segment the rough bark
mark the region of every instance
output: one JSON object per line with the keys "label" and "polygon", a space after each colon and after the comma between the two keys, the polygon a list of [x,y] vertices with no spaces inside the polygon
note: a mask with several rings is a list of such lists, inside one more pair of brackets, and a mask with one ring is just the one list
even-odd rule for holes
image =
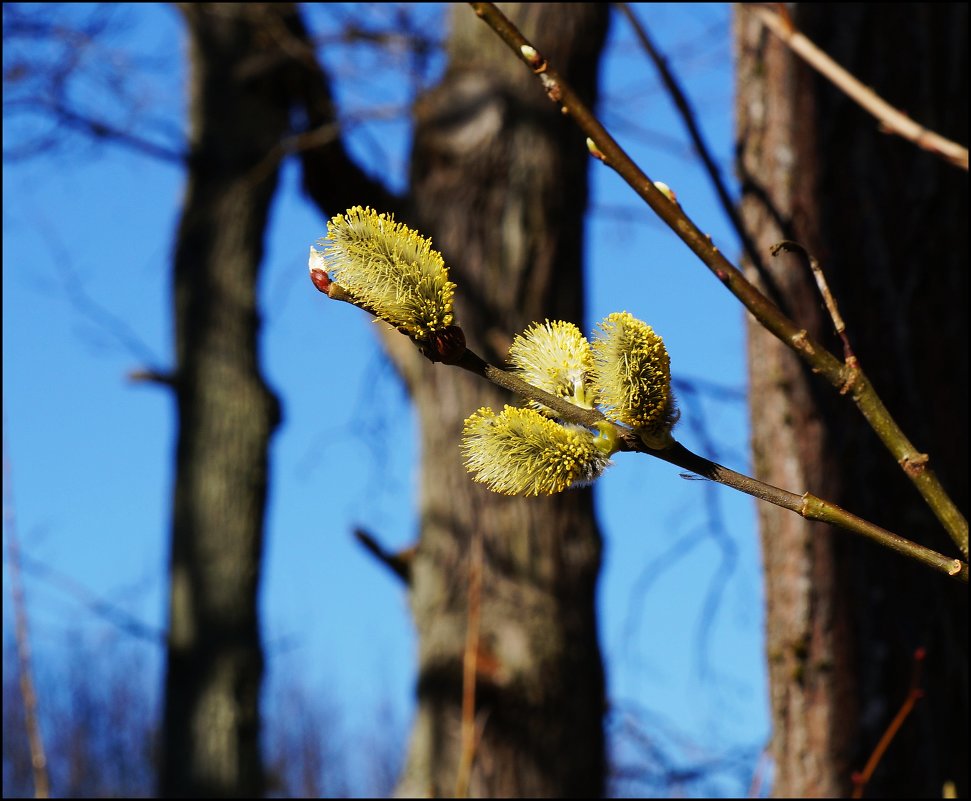
{"label": "rough bark", "polygon": [[170,614],[160,792],[178,797],[260,796],[263,789],[258,703],[263,667],[257,612],[267,483],[269,440],[279,418],[277,400],[262,378],[256,345],[260,324],[255,291],[268,212],[277,177],[275,160],[265,161],[288,127],[288,109],[279,59],[267,58],[276,48],[273,33],[291,8],[285,5],[193,4],[181,7],[190,33],[190,157],[187,186],[175,253],[174,304],[177,367],[175,377],[179,421],[172,537]]}
{"label": "rough bark", "polygon": [[[593,605],[601,548],[589,490],[574,490],[552,498],[526,499],[501,497],[472,482],[463,467],[458,446],[463,419],[483,404],[499,408],[510,400],[483,381],[442,365],[431,365],[413,351],[395,348],[394,355],[415,400],[421,424],[421,538],[412,564],[411,602],[419,637],[418,711],[399,794],[452,795],[461,754],[462,661],[467,626],[470,543],[480,537],[483,544],[481,614],[476,682],[476,713],[482,727],[469,788],[472,796],[599,796],[604,789],[603,676]],[[535,80],[467,8],[456,8],[449,44],[449,64],[442,83],[418,102],[412,165],[412,218],[443,253],[457,283],[457,315],[475,351],[502,362],[512,337],[533,320],[566,319],[582,324],[583,217],[586,205],[588,157],[582,139],[543,94]],[[524,4],[508,10],[551,60],[592,99],[606,24],[606,8],[589,5]]]}
{"label": "rough bark", "polygon": [[[880,132],[878,124],[828,83],[806,68],[742,6],[737,16],[739,169],[743,185],[742,213],[768,263],[765,271],[748,270],[803,327],[841,353],[809,272],[796,258],[770,259],[768,245],[787,237],[802,242],[819,257],[842,310],[856,354],[887,404],[918,447],[927,453],[960,508],[967,510],[967,359],[951,357],[967,350],[967,175],[908,143]],[[954,780],[962,796],[968,787],[967,596],[963,589],[895,556],[764,504],[759,510],[766,580],[766,630],[772,706],[776,796],[844,796],[908,692],[916,647],[928,648],[922,681],[927,693],[888,751],[868,786],[868,795],[939,796],[945,780]],[[955,550],[927,509],[851,404],[813,377],[778,341],[753,324],[748,329],[754,458],[758,478],[785,488],[810,491],[941,551]],[[967,8],[963,5],[808,6],[795,7],[796,27],[888,100],[946,136],[967,142]]]}

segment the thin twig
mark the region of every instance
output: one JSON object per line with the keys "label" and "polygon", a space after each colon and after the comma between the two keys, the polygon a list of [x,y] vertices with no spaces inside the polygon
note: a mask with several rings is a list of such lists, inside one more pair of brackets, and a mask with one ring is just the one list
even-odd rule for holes
{"label": "thin twig", "polygon": [[19,545],[16,534],[9,461],[7,453],[7,440],[4,431],[3,444],[3,477],[4,527],[7,537],[7,558],[10,574],[11,592],[15,618],[15,637],[19,666],[19,678],[24,710],[24,720],[29,747],[34,784],[34,797],[39,798],[48,798],[50,794],[50,783],[43,741],[37,713],[37,699],[32,674],[31,657],[25,597],[21,578]]}
{"label": "thin twig", "polygon": [[165,632],[161,629],[144,623],[124,609],[99,596],[92,592],[72,577],[52,567],[43,560],[37,558],[18,548],[19,569],[39,580],[45,582],[47,586],[66,594],[87,611],[114,626],[126,635],[158,645],[165,644]]}
{"label": "thin twig", "polygon": [[[689,248],[746,307],[763,327],[792,349],[802,360],[839,390],[845,390],[850,375],[842,362],[791,320],[736,268],[684,212],[679,205],[668,198],[618,144],[563,78],[504,15],[491,3],[469,3],[474,10],[537,76],[550,99],[586,133],[593,152],[616,171]],[[964,555],[968,555],[968,523],[929,466],[929,458],[914,447],[891,416],[862,370],[857,370],[849,395]]]}
{"label": "thin twig", "polygon": [[360,542],[362,546],[406,584],[410,584],[411,578],[411,565],[414,554],[414,548],[409,548],[397,553],[393,553],[384,548],[376,538],[363,528],[354,528],[354,536]]}
{"label": "thin twig", "polygon": [[[631,429],[612,424],[621,451],[644,453],[684,468],[697,475],[797,513],[806,518],[826,522],[864,536],[888,548],[966,583],[968,579],[968,566],[960,560],[948,557],[873,524],[809,493],[799,495],[773,486],[736,472],[693,453],[677,442],[663,449],[652,449]],[[462,368],[520,396],[552,409],[562,420],[589,427],[611,422],[598,410],[582,408],[529,384],[514,374],[487,362],[466,347],[462,352],[449,360],[449,364]],[[371,310],[329,277],[321,267],[312,271],[312,279],[319,290],[332,299],[347,302],[373,314]]]}
{"label": "thin twig", "polygon": [[926,655],[925,648],[919,648],[914,652],[913,663],[913,669],[910,689],[901,707],[881,737],[869,758],[863,770],[851,776],[854,787],[851,798],[862,798],[864,790],[890,744],[917,703],[924,695],[924,691],[920,687],[920,680],[921,668]]}
{"label": "thin twig", "polygon": [[469,793],[472,769],[478,737],[475,713],[475,705],[478,650],[479,646],[481,599],[482,569],[482,543],[480,534],[476,531],[472,536],[469,552],[469,574],[467,624],[466,640],[463,661],[463,687],[461,721],[461,744],[460,759],[457,772],[455,798],[467,798]]}
{"label": "thin twig", "polygon": [[969,169],[969,149],[922,126],[884,100],[821,50],[803,34],[793,28],[791,20],[784,20],[776,13],[765,7],[754,7],[753,11],[758,19],[797,55],[878,120],[885,130],[894,133],[966,171]]}
{"label": "thin twig", "polygon": [[845,363],[850,370],[856,370],[859,365],[848,338],[845,332],[845,324],[840,314],[836,301],[830,290],[818,260],[800,243],[785,240],[774,245],[770,250],[773,256],[784,250],[790,252],[795,251],[804,257],[808,262],[834,326],[835,331],[843,343]]}
{"label": "thin twig", "polygon": [[668,65],[667,60],[654,44],[645,28],[634,14],[628,2],[615,3],[630,23],[638,40],[654,64],[669,95],[681,116],[695,149],[709,176],[723,210],[733,227],[750,261],[757,266],[762,265],[762,258],[746,228],[724,181],[719,168],[705,140],[697,120],[697,116],[676,77]]}

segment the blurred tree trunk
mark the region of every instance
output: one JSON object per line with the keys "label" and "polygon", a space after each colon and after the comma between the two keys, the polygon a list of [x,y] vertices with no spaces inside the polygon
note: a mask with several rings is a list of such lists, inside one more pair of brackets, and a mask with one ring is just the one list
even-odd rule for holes
{"label": "blurred tree trunk", "polygon": [[[483,556],[476,682],[476,721],[479,731],[467,793],[472,796],[599,796],[604,792],[604,679],[596,626],[595,599],[601,544],[589,489],[571,491],[554,498],[524,499],[499,496],[470,481],[458,449],[463,420],[479,407],[513,401],[482,380],[422,358],[407,339],[392,331],[383,341],[415,399],[421,426],[421,537],[409,569],[411,602],[419,637],[418,711],[404,771],[396,791],[402,796],[455,795],[462,752],[461,728],[463,661],[469,617],[470,562],[479,542]],[[490,360],[503,362],[512,337],[533,320],[564,319],[583,325],[583,226],[590,159],[582,137],[547,98],[535,78],[464,4],[454,10],[447,71],[440,85],[416,103],[410,196],[396,199],[353,165],[339,139],[302,153],[305,189],[329,216],[357,203],[392,211],[435,240],[457,284],[456,312],[473,348]],[[590,4],[522,4],[505,8],[581,93],[593,103],[607,19],[607,6]],[[326,77],[308,70],[302,87],[311,126],[324,125],[334,117]]]}
{"label": "blurred tree trunk", "polygon": [[261,796],[263,788],[258,705],[263,667],[257,612],[267,481],[269,440],[279,418],[277,399],[265,384],[258,363],[257,340],[260,324],[255,293],[268,212],[277,177],[276,160],[265,161],[288,127],[288,107],[278,61],[266,59],[276,46],[272,33],[288,5],[186,4],[181,9],[188,27],[190,59],[190,155],[186,193],[175,252],[174,301],[179,425],[172,538],[170,614],[160,792],[173,797]]}
{"label": "blurred tree trunk", "polygon": [[[473,796],[600,796],[604,788],[604,684],[594,607],[601,546],[589,489],[569,491],[556,498],[504,498],[471,481],[462,464],[459,445],[463,419],[484,404],[498,409],[513,399],[477,378],[424,360],[413,348],[393,351],[417,406],[421,425],[421,540],[412,564],[411,602],[419,637],[418,711],[399,794],[454,794],[461,756],[462,665],[468,619],[469,570],[476,538],[482,543],[482,584],[476,680],[476,720],[482,729],[468,793]],[[465,7],[456,7],[448,46],[449,65],[441,83],[418,102],[411,168],[413,220],[441,249],[457,283],[457,316],[474,350],[501,364],[513,336],[534,320],[565,319],[583,325],[583,233],[589,159],[582,137],[543,93],[536,80],[483,23]],[[525,4],[507,9],[519,26],[592,102],[607,19],[606,7],[592,4]]]}
{"label": "blurred tree trunk", "polygon": [[[742,213],[769,265],[758,280],[801,325],[841,354],[809,270],[794,256],[770,259],[767,247],[785,237],[803,243],[819,258],[841,309],[856,354],[887,405],[916,446],[926,453],[960,509],[967,510],[967,174],[902,140],[882,133],[877,122],[797,59],[741,5],[737,15],[739,168],[743,185]],[[759,508],[766,578],[767,648],[770,675],[776,796],[844,796],[908,693],[916,648],[928,649],[920,682],[927,692],[888,750],[866,790],[872,796],[940,797],[944,781],[955,781],[959,797],[967,794],[968,702],[966,589],[874,546],[764,504]],[[945,553],[957,552],[898,466],[849,402],[811,374],[775,339],[751,323],[749,341],[754,461],[758,478],[785,488],[808,490]],[[960,142],[967,143],[967,4],[804,5],[795,6],[795,25],[866,84],[921,123]]]}

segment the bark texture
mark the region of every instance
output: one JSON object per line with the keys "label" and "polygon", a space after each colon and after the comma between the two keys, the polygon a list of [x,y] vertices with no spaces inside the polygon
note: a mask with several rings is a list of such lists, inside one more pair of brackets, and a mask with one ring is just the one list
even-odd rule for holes
{"label": "bark texture", "polygon": [[[405,337],[391,331],[383,341],[416,402],[421,426],[421,537],[408,566],[411,602],[419,637],[418,712],[397,793],[403,796],[448,796],[456,793],[460,761],[463,660],[468,625],[470,556],[481,543],[481,590],[476,682],[476,719],[479,731],[468,789],[469,796],[600,796],[604,790],[604,679],[596,626],[595,597],[601,546],[590,490],[571,491],[554,498],[522,499],[499,497],[471,481],[461,461],[459,445],[463,419],[484,404],[499,407],[513,399],[457,369],[428,363]],[[392,212],[434,240],[457,282],[456,312],[472,347],[487,359],[503,362],[513,336],[531,322],[549,317],[583,323],[583,231],[589,157],[582,138],[543,93],[534,77],[467,8],[456,6],[448,45],[449,63],[441,84],[416,103],[410,193],[396,198],[353,164],[339,138],[302,153],[304,187],[327,216],[359,203]],[[608,8],[591,4],[522,4],[504,9],[592,103]],[[326,75],[307,69],[300,84],[311,126],[326,126],[334,117]]]}
{"label": "bark texture", "polygon": [[[881,133],[877,122],[798,60],[742,6],[737,14],[739,171],[743,186],[742,213],[766,260],[765,270],[747,269],[792,317],[836,352],[841,352],[808,269],[795,257],[770,258],[767,247],[784,238],[799,240],[818,257],[839,303],[856,353],[887,405],[918,448],[930,454],[934,467],[961,510],[967,510],[967,175],[902,140]],[[760,513],[766,581],[767,646],[770,678],[776,796],[844,796],[908,692],[916,647],[928,649],[921,682],[927,693],[890,747],[867,788],[868,796],[938,797],[946,780],[956,781],[959,795],[966,794],[968,735],[967,596],[966,590],[877,547],[763,504]],[[956,551],[923,502],[851,404],[813,376],[776,340],[752,323],[749,335],[753,446],[757,477],[777,486],[814,493],[942,552]],[[967,143],[967,6],[914,4],[825,6],[808,4],[795,7],[795,25],[866,84],[926,126]]]}
{"label": "bark texture", "polygon": [[266,159],[288,127],[288,106],[279,59],[266,58],[276,50],[274,33],[293,9],[286,5],[188,4],[182,8],[190,37],[190,157],[187,186],[175,253],[174,303],[177,368],[175,376],[179,418],[171,561],[171,591],[160,793],[178,797],[258,797],[264,786],[260,750],[258,705],[263,666],[257,611],[267,487],[269,439],[279,419],[278,402],[263,380],[258,361],[257,340],[260,326],[256,287],[270,202],[276,183],[276,160]]}
{"label": "bark texture", "polygon": [[[472,482],[462,464],[459,445],[463,419],[484,404],[499,408],[510,400],[487,383],[449,367],[430,364],[396,334],[392,352],[416,402],[421,424],[421,538],[411,568],[411,602],[419,637],[418,713],[399,790],[400,795],[453,795],[461,752],[462,664],[467,625],[470,544],[479,537],[483,552],[481,610],[476,682],[476,714],[481,728],[469,789],[470,796],[599,796],[604,789],[603,677],[594,606],[601,545],[589,490],[574,490],[552,498],[526,499],[501,497]],[[583,216],[586,209],[588,156],[583,140],[546,97],[534,77],[466,7],[456,7],[448,47],[450,60],[442,83],[418,102],[413,154],[411,219],[441,249],[457,283],[457,316],[475,350],[490,360],[503,362],[512,337],[532,321],[548,318],[583,322],[582,288]],[[607,7],[590,4],[526,4],[506,9],[525,33],[592,101],[606,25]]]}

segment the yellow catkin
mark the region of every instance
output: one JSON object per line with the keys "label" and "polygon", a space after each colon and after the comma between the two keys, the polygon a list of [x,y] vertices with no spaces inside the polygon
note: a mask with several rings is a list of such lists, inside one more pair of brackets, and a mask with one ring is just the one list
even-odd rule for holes
{"label": "yellow catkin", "polygon": [[[548,320],[541,324],[533,322],[521,335],[516,336],[509,351],[508,362],[516,373],[528,383],[558,397],[563,398],[583,408],[591,408],[591,400],[587,385],[590,372],[593,366],[590,345],[577,326],[569,322]],[[531,401],[532,407],[546,414],[554,413],[536,401]]]}
{"label": "yellow catkin", "polygon": [[608,418],[633,428],[651,437],[664,439],[678,417],[671,388],[670,360],[662,339],[649,326],[626,312],[612,313],[601,322],[592,346],[594,366],[593,379],[596,389],[597,401]]}
{"label": "yellow catkin", "polygon": [[465,420],[462,443],[462,450],[467,468],[475,481],[485,483],[494,491],[502,494],[535,496],[555,494],[573,486],[588,483],[598,477],[609,463],[608,455],[597,444],[597,436],[582,426],[562,425],[549,419],[533,409],[506,406],[498,416],[488,407],[482,407]]}
{"label": "yellow catkin", "polygon": [[441,254],[432,248],[431,240],[422,236],[401,223],[395,222],[392,215],[357,206],[329,220],[323,259],[330,278],[338,283],[360,303],[378,316],[417,339],[424,340],[452,325],[454,320],[453,303],[455,284],[451,282]]}

